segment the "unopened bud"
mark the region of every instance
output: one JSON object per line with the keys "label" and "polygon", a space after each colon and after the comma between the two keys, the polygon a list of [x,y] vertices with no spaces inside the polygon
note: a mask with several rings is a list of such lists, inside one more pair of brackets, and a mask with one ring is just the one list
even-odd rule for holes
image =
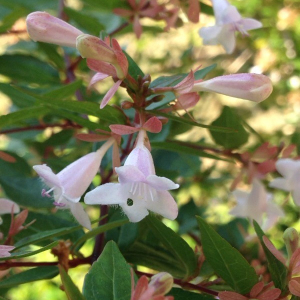
{"label": "unopened bud", "polygon": [[214,92],[226,95],[233,97],[244,99],[256,102],[260,102],[266,99],[271,93],[273,89],[272,84],[269,78],[260,74],[243,73],[239,74],[235,74],[216,77],[212,79],[196,83],[193,87],[191,91],[194,92],[205,91],[210,92]]}
{"label": "unopened bud", "polygon": [[133,107],[133,103],[129,101],[125,100],[127,101],[123,101],[121,104],[122,109],[129,109]]}
{"label": "unopened bud", "polygon": [[165,95],[158,95],[154,97],[150,100],[151,102],[152,103],[156,103],[162,101],[165,97]]}
{"label": "unopened bud", "polygon": [[50,43],[62,46],[76,47],[76,38],[83,33],[76,28],[60,19],[53,16],[45,12],[34,12],[29,14],[26,19],[27,29],[29,36],[35,41]]}
{"label": "unopened bud", "polygon": [[152,286],[155,290],[155,293],[154,291],[153,296],[160,295],[164,295],[168,293],[171,289],[173,285],[173,278],[169,273],[165,272],[161,272],[153,276],[152,277],[148,287]]}
{"label": "unopened bud", "polygon": [[299,242],[299,234],[296,229],[292,228],[287,228],[289,229],[286,229],[283,235],[283,238],[285,242],[288,254],[289,259],[298,248]]}
{"label": "unopened bud", "polygon": [[143,78],[144,83],[145,82],[147,81],[151,82],[151,75],[150,74],[146,74]]}

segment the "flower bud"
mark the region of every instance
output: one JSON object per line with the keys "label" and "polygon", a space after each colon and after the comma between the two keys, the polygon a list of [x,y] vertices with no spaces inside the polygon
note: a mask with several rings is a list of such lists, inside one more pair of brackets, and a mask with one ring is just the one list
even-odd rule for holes
{"label": "flower bud", "polygon": [[53,16],[45,12],[33,12],[27,16],[26,22],[27,26],[27,30],[29,35],[34,41],[38,41],[43,42],[55,44],[62,46],[76,47],[76,38],[83,33],[76,28],[60,19]]}
{"label": "flower bud", "polygon": [[121,105],[122,109],[126,109],[124,110],[132,108],[134,103],[133,103],[129,101],[126,100],[122,102]]}
{"label": "flower bud", "polygon": [[256,102],[260,102],[266,99],[271,93],[273,89],[272,84],[269,78],[260,74],[243,73],[239,74],[235,74],[216,77],[212,79],[196,83],[193,87],[191,91],[203,91],[214,92],[226,95],[233,97],[244,99]]}
{"label": "flower bud", "polygon": [[153,287],[155,290],[155,291],[152,296],[157,295],[164,295],[168,293],[171,289],[173,285],[173,278],[169,273],[165,272],[161,272],[157,274],[153,276],[152,276],[151,280],[149,284],[149,287]]}

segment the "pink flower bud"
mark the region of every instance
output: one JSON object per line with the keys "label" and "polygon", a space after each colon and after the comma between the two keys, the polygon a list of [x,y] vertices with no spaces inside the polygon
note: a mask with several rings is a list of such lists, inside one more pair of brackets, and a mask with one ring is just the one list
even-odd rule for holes
{"label": "pink flower bud", "polygon": [[269,78],[260,74],[242,73],[240,74],[235,74],[216,77],[212,79],[196,83],[191,91],[203,91],[214,92],[226,95],[233,97],[244,99],[256,102],[260,102],[266,99],[271,93],[273,89],[272,84]]}
{"label": "pink flower bud", "polygon": [[33,12],[27,16],[26,22],[27,26],[27,30],[29,35],[34,41],[38,41],[43,42],[55,44],[62,46],[76,47],[76,38],[83,33],[71,25],[58,18],[55,17],[45,12]]}
{"label": "pink flower bud", "polygon": [[149,284],[149,287],[153,287],[155,291],[153,294],[154,295],[164,295],[166,294],[172,289],[173,285],[173,278],[169,273],[165,272],[161,272],[157,274],[153,276],[152,276],[151,280]]}

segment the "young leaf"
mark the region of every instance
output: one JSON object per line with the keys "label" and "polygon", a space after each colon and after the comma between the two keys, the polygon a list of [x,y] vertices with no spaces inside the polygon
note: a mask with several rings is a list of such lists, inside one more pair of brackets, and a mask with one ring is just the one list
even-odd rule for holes
{"label": "young leaf", "polygon": [[268,262],[268,266],[271,276],[272,279],[274,283],[275,287],[281,289],[283,292],[286,288],[287,274],[287,269],[282,262],[279,261],[270,251],[265,245],[263,241],[263,237],[265,234],[256,221],[254,220],[253,222],[254,228],[258,237],[263,248]]}
{"label": "young leaf", "polygon": [[242,255],[217,233],[200,217],[196,217],[200,228],[203,251],[206,258],[217,274],[229,285],[237,292],[243,294],[248,293],[258,280],[257,276],[253,267],[251,267]]}
{"label": "young leaf", "polygon": [[124,51],[123,51],[127,58],[129,66],[128,67],[128,73],[135,79],[139,78],[137,77],[139,76],[143,77],[144,75],[144,73],[142,71],[132,58]]}
{"label": "young leaf", "polygon": [[97,300],[101,299],[110,300],[126,300],[130,299],[131,291],[131,280],[130,267],[127,263],[114,242],[110,241],[106,245],[102,253],[96,262],[92,266],[85,278],[83,289],[83,293],[87,300]]}
{"label": "young leaf", "polygon": [[210,128],[210,133],[214,141],[218,144],[222,146],[227,149],[234,149],[239,147],[248,141],[248,134],[245,130],[241,123],[239,116],[230,108],[225,105],[220,115],[216,120],[211,123],[212,126],[227,127],[234,129],[237,132],[231,133],[221,133],[214,131]]}
{"label": "young leaf", "polygon": [[65,270],[59,264],[59,271],[64,289],[65,293],[66,292],[68,299],[69,300],[85,300],[85,298],[81,293],[78,288],[73,282],[71,278]]}
{"label": "young leaf", "polygon": [[21,284],[32,282],[40,280],[50,279],[58,275],[58,268],[55,266],[43,266],[39,267],[33,268],[20,273],[18,273],[13,275],[5,279],[0,282],[0,288],[10,288],[14,286],[18,286]]}

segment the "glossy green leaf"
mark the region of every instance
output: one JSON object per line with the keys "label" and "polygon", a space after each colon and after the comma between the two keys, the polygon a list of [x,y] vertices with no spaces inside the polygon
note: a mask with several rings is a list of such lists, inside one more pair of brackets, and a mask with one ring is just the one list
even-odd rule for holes
{"label": "glossy green leaf", "polygon": [[82,86],[82,82],[80,79],[69,84],[62,86],[44,94],[47,98],[52,99],[59,100],[63,100],[69,97],[74,95],[77,90]]}
{"label": "glossy green leaf", "polygon": [[15,202],[23,206],[33,208],[49,208],[53,206],[52,201],[46,199],[41,196],[42,185],[41,181],[37,178],[26,178],[14,176],[4,176],[0,175],[0,182],[3,189],[8,197]]}
{"label": "glossy green leaf", "polygon": [[254,228],[262,246],[266,256],[268,263],[268,267],[271,275],[272,281],[273,281],[275,286],[283,291],[286,289],[287,281],[287,277],[288,271],[285,265],[276,258],[265,245],[263,241],[263,237],[265,234],[256,221],[254,220],[253,222]]}
{"label": "glossy green leaf", "polygon": [[5,126],[15,125],[19,124],[24,121],[33,118],[38,118],[50,112],[51,110],[43,105],[38,105],[40,106],[35,106],[22,109],[18,111],[10,113],[9,114],[0,116],[0,128],[7,127]]}
{"label": "glossy green leaf", "polygon": [[123,51],[127,58],[129,66],[128,67],[128,73],[135,79],[136,79],[140,76],[143,77],[144,75],[144,73],[142,71],[132,58],[124,51]]}
{"label": "glossy green leaf", "polygon": [[81,293],[78,288],[73,282],[71,278],[68,274],[63,268],[64,267],[59,266],[59,271],[64,289],[65,292],[68,298],[68,300],[85,300],[85,298]]}
{"label": "glossy green leaf", "polygon": [[[20,81],[28,83],[36,83],[46,85],[55,84],[59,84],[59,76],[57,71],[48,64],[34,57],[26,55],[4,55],[0,56],[0,63],[1,67],[0,70],[0,74],[1,74],[13,79],[15,81]],[[13,66],[19,66],[17,67],[11,67]]]}
{"label": "glossy green leaf", "polygon": [[23,9],[21,9],[19,8],[12,11],[3,18],[2,17],[0,29],[0,33],[5,32],[11,28],[17,20],[24,16],[25,12]]}
{"label": "glossy green leaf", "polygon": [[124,224],[128,223],[128,220],[123,220],[125,219],[121,220],[120,220],[112,222],[106,224],[95,228],[89,231],[74,243],[73,248],[74,249],[79,245],[83,243],[89,239],[94,237],[97,236],[97,235],[112,229],[123,225]]}
{"label": "glossy green leaf", "polygon": [[213,139],[217,144],[222,146],[227,149],[234,149],[239,147],[248,141],[248,134],[245,130],[239,117],[230,107],[224,106],[222,111],[220,115],[216,120],[211,123],[212,126],[228,127],[237,131],[233,133],[221,133],[214,131],[210,128],[210,132]]}
{"label": "glossy green leaf", "polygon": [[39,232],[39,233],[28,236],[20,240],[16,243],[13,245],[18,249],[33,243],[35,244],[42,241],[51,239],[52,240],[63,235],[67,235],[77,230],[83,229],[81,225],[77,225],[79,226],[71,227],[66,227],[58,229],[51,230]]}
{"label": "glossy green leaf", "polygon": [[150,215],[145,218],[142,222],[148,227],[160,242],[164,245],[166,249],[170,251],[180,267],[182,271],[181,278],[187,279],[195,274],[197,267],[197,259],[194,252],[186,242],[176,233],[165,225],[155,217]]}
{"label": "glossy green leaf", "polygon": [[[206,128],[210,130],[210,131],[223,133],[232,133],[236,132],[236,129],[229,127],[217,126],[211,125],[207,125],[199,123],[185,117],[179,117],[171,114],[163,113],[159,111],[151,110],[150,110],[146,112],[152,115],[165,117],[166,118],[172,120],[172,121],[199,127]],[[225,124],[224,124],[225,126],[227,125]]]}
{"label": "glossy green leaf", "polygon": [[168,294],[168,295],[173,296],[175,300],[212,300],[216,298],[214,297],[209,295],[196,293],[197,292],[192,292],[178,288],[173,288]]}
{"label": "glossy green leaf", "polygon": [[[31,251],[27,251],[23,250],[23,251],[10,252],[11,254],[12,255],[8,258],[11,259],[17,259],[25,257],[33,256],[34,255],[48,250],[53,248],[53,247],[57,246],[58,242],[59,241],[54,241],[56,242],[51,243],[46,246],[42,247],[37,250]],[[8,260],[7,259],[7,257],[0,257],[0,261]]]}
{"label": "glossy green leaf", "polygon": [[50,279],[58,275],[59,272],[57,267],[55,266],[40,266],[42,267],[38,267],[27,270],[20,273],[15,274],[5,279],[1,280],[0,284],[0,288],[9,288],[23,284],[31,282],[33,282],[41,280]]}
{"label": "glossy green leaf", "polygon": [[151,145],[154,149],[161,149],[179,153],[184,154],[194,155],[196,156],[209,158],[219,160],[223,160],[223,159],[219,157],[198,149],[196,144],[193,145],[192,143],[186,143],[186,144],[174,141],[168,141],[166,142],[152,142]]}
{"label": "glossy green leaf", "polygon": [[130,267],[127,263],[114,242],[110,241],[106,245],[102,253],[96,262],[95,261],[85,278],[83,289],[83,293],[87,300],[97,300],[101,299],[110,300],[126,300],[130,299],[131,293],[131,280]]}
{"label": "glossy green leaf", "polygon": [[100,23],[98,19],[90,14],[89,14],[83,10],[76,10],[70,8],[70,7],[66,7],[65,6],[64,11],[69,17],[71,22],[72,21],[76,21],[74,22],[89,34],[93,35],[98,36],[101,31],[105,29],[105,28],[102,23]]}
{"label": "glossy green leaf", "polygon": [[6,161],[2,159],[0,159],[0,177],[3,176],[10,177],[10,176],[14,177],[15,176],[26,177],[31,176],[32,172],[32,167],[30,166],[29,165],[25,159],[21,157],[16,154],[9,151],[4,152],[11,156],[15,159],[15,162],[11,163]]}
{"label": "glossy green leaf", "polygon": [[255,270],[238,251],[234,248],[208,225],[201,217],[197,217],[198,224],[200,228],[203,251],[207,261],[208,261],[218,275],[237,292],[243,294],[248,293],[258,280]]}

